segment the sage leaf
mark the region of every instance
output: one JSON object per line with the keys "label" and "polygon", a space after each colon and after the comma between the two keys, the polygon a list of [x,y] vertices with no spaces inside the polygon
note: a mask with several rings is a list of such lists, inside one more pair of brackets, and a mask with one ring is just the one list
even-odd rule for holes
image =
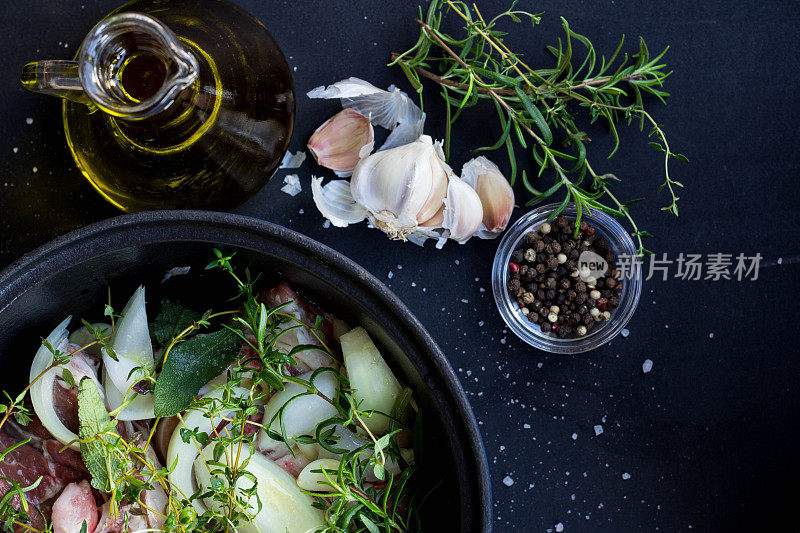
{"label": "sage leaf", "polygon": [[158,343],[163,346],[167,344],[182,331],[201,318],[201,313],[165,298],[161,301],[161,309],[159,313],[152,323],[151,329]]}
{"label": "sage leaf", "polygon": [[185,410],[201,388],[212,379],[222,373],[236,357],[242,344],[240,337],[228,328],[210,334],[191,338],[174,346],[169,353],[155,387],[155,416],[160,417],[172,416]]}
{"label": "sage leaf", "polygon": [[83,460],[91,476],[91,485],[100,491],[111,492],[114,483],[124,475],[129,457],[126,452],[116,447],[121,438],[116,429],[115,424],[110,418],[95,382],[88,378],[83,378],[80,383],[78,391],[78,406],[80,449]]}

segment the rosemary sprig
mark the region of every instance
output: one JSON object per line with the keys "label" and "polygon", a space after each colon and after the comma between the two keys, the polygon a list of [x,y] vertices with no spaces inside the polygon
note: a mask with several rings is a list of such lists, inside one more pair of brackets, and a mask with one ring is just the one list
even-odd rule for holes
{"label": "rosemary sprig", "polygon": [[[640,229],[630,214],[631,201],[622,202],[610,191],[610,182],[619,180],[614,174],[596,174],[587,158],[588,135],[576,123],[582,117],[590,122],[605,121],[614,139],[614,146],[607,158],[613,157],[619,147],[618,125],[623,121],[628,124],[638,117],[641,131],[650,124],[650,146],[664,153],[664,180],[658,189],[669,192],[670,202],[661,209],[678,215],[676,190],[684,186],[670,176],[669,160],[688,161],[685,156],[672,152],[663,129],[644,107],[644,95],[651,95],[663,103],[669,94],[662,89],[665,80],[671,73],[661,61],[667,49],[653,57],[643,39],[639,40],[638,51],[630,56],[622,51],[624,36],[609,59],[597,53],[589,39],[571,29],[565,19],[560,19],[566,36],[548,49],[556,59],[553,67],[535,69],[526,64],[521,55],[509,49],[504,42],[500,23],[507,20],[519,23],[525,20],[535,27],[541,15],[517,9],[515,0],[509,9],[487,21],[476,5],[454,0],[432,0],[424,18],[421,10],[417,22],[421,28],[419,39],[412,48],[401,54],[393,54],[391,65],[399,65],[422,100],[422,77],[437,83],[446,106],[445,154],[449,157],[453,125],[463,110],[488,99],[495,105],[502,133],[497,142],[475,151],[506,149],[511,167],[510,183],[514,184],[518,172],[517,147],[529,151],[538,168],[537,178],[550,168],[555,175],[554,182],[542,190],[536,189],[523,169],[522,184],[534,196],[526,205],[536,205],[563,189],[565,197],[550,218],[554,218],[571,203],[575,205],[578,219],[595,209],[627,219],[637,240],[639,255],[651,252],[644,247],[642,239],[652,235]],[[441,27],[447,13],[453,13],[464,25],[465,34],[457,38],[444,32]],[[577,48],[584,48],[584,53],[580,59]]]}

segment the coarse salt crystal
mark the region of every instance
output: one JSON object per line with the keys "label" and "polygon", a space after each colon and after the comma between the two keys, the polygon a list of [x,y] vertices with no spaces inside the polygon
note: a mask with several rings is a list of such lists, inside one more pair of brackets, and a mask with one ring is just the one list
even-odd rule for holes
{"label": "coarse salt crystal", "polygon": [[323,228],[328,229],[331,225],[331,224],[330,220],[326,219],[323,223]]}
{"label": "coarse salt crystal", "polygon": [[620,333],[621,333],[622,336],[626,338],[628,337],[630,333],[628,329],[622,329]]}
{"label": "coarse salt crystal", "polygon": [[714,333],[712,332],[713,333],[709,333],[709,337],[711,340],[714,336]]}
{"label": "coarse salt crystal", "polygon": [[622,474],[622,478],[623,480],[627,480],[631,478],[631,475],[628,473],[626,472]]}
{"label": "coarse salt crystal", "polygon": [[647,359],[643,362],[642,367],[642,371],[643,373],[647,373],[651,371],[653,366],[653,361],[649,359]]}
{"label": "coarse salt crystal", "polygon": [[281,191],[291,196],[295,196],[301,192],[302,188],[298,174],[291,174],[284,177],[284,185],[281,189]]}
{"label": "coarse salt crystal", "polygon": [[26,124],[31,125],[33,124],[33,118],[28,117],[27,119],[26,117]]}
{"label": "coarse salt crystal", "polygon": [[280,166],[279,169],[296,169],[300,167],[306,158],[306,153],[302,150],[292,154],[289,150],[285,153]]}
{"label": "coarse salt crystal", "polygon": [[779,265],[781,265],[783,261],[783,258],[778,258],[777,263]]}
{"label": "coarse salt crystal", "polygon": [[531,425],[527,423],[524,423],[523,426],[524,429],[530,429],[531,427]]}
{"label": "coarse salt crystal", "polygon": [[601,425],[595,425],[594,428],[595,435],[598,436],[603,433],[603,426]]}
{"label": "coarse salt crystal", "polygon": [[509,487],[513,485],[514,484],[514,480],[509,476],[507,475],[502,479],[503,484]]}
{"label": "coarse salt crystal", "polygon": [[394,275],[392,271],[389,271],[387,277],[389,278],[387,279],[392,279]]}
{"label": "coarse salt crystal", "polygon": [[577,433],[573,433],[571,436],[571,437],[573,440],[577,440],[578,436],[578,434]]}
{"label": "coarse salt crystal", "polygon": [[560,533],[564,531],[564,527],[562,523],[559,522],[559,523],[555,525],[555,531],[558,533]]}

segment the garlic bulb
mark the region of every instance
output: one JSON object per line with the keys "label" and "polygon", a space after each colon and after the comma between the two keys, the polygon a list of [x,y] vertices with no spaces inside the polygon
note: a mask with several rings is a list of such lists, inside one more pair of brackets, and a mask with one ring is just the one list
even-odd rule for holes
{"label": "garlic bulb", "polygon": [[374,131],[369,119],[354,109],[346,108],[320,126],[310,138],[307,145],[312,154],[320,165],[333,170],[341,177],[349,176],[361,158],[371,153],[374,145]]}
{"label": "garlic bulb", "polygon": [[477,234],[480,238],[495,238],[507,225],[514,207],[514,194],[510,185],[497,166],[486,158],[482,156],[471,160],[465,164],[462,170],[462,180],[471,186],[477,192],[483,207],[483,216],[482,225]]}
{"label": "garlic bulb", "polygon": [[355,168],[350,185],[353,199],[370,213],[372,222],[391,237],[403,239],[416,230],[420,224],[424,224],[436,216],[442,208],[450,179],[455,177],[450,168],[439,156],[430,137],[423,135],[414,142],[374,154],[362,160]]}

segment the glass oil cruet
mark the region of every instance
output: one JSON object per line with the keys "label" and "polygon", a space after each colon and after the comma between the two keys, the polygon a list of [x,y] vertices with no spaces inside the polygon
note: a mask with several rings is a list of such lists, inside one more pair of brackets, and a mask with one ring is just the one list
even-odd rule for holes
{"label": "glass oil cruet", "polygon": [[254,195],[275,172],[287,148],[293,130],[295,103],[292,77],[283,54],[265,27],[247,12],[225,0],[133,0],[107,16],[85,38],[74,61],[38,61],[24,66],[21,83],[29,90],[63,97],[63,122],[68,144],[80,171],[106,199],[124,211],[203,208],[225,210],[233,209]]}

